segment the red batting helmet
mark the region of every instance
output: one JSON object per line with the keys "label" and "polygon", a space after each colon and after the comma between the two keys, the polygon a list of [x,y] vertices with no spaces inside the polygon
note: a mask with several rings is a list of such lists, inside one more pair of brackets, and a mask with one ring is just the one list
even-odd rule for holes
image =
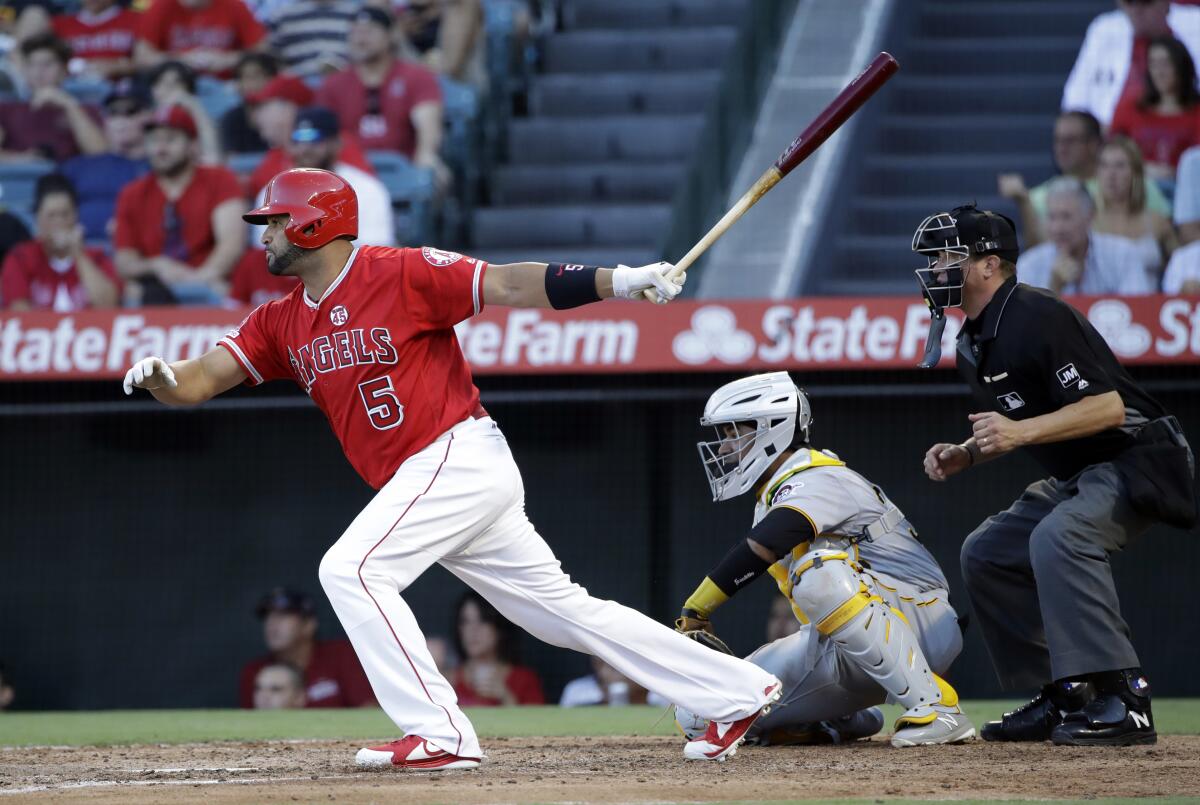
{"label": "red batting helmet", "polygon": [[318,248],[339,237],[358,238],[358,206],[355,192],[343,178],[329,171],[307,168],[293,168],[277,174],[266,187],[264,205],[242,216],[250,224],[266,225],[268,216],[286,214],[291,216],[284,231],[288,241],[303,248]]}

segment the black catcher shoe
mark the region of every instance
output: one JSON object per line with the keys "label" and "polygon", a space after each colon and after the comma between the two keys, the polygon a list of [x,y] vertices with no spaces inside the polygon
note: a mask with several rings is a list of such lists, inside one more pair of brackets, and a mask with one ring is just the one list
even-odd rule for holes
{"label": "black catcher shoe", "polygon": [[1066,715],[1062,723],[1053,729],[1051,739],[1055,745],[1082,746],[1123,746],[1155,744],[1157,740],[1151,708],[1150,685],[1139,669],[1129,669],[1120,672],[1115,684],[1109,685],[1097,680],[1097,693],[1094,699],[1080,710]]}
{"label": "black catcher shoe", "polygon": [[1046,685],[1032,701],[1002,716],[1002,720],[986,722],[982,727],[981,738],[990,741],[1049,741],[1052,732],[1063,720],[1066,715],[1084,707],[1094,697],[1094,691],[1090,683],[1061,681]]}

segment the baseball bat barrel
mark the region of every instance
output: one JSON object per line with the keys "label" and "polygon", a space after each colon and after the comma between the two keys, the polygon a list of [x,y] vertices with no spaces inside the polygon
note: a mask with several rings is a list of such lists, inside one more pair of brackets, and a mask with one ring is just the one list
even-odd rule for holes
{"label": "baseball bat barrel", "polygon": [[807,158],[839,128],[898,71],[899,65],[895,58],[886,52],[881,52],[872,61],[800,134],[779,157],[774,164],[782,176],[786,175]]}
{"label": "baseball bat barrel", "polygon": [[[899,63],[888,52],[881,52],[792,142],[779,157],[700,240],[676,264],[670,276],[677,279],[738,220],[785,176],[806,159],[839,128],[899,70]],[[651,300],[657,299],[657,293],[648,288],[644,293]]]}

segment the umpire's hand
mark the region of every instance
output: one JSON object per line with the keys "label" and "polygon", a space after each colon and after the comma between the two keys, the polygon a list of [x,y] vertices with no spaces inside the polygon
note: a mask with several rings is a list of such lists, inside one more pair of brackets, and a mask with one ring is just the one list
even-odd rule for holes
{"label": "umpire's hand", "polygon": [[948,478],[968,468],[972,464],[971,456],[966,447],[960,444],[938,443],[931,447],[924,456],[924,468],[927,475],[932,481],[944,481]]}

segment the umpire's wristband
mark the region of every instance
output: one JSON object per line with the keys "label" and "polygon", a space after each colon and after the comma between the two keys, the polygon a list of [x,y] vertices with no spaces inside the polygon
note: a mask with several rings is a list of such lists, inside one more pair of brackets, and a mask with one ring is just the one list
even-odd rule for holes
{"label": "umpire's wristband", "polygon": [[552,263],[547,266],[545,277],[545,288],[548,300],[554,309],[567,309],[580,306],[602,300],[596,289],[595,277],[598,267],[575,264],[562,264]]}
{"label": "umpire's wristband", "polygon": [[969,460],[968,468],[974,464],[976,460],[976,451],[972,449],[969,441],[957,445],[962,448],[967,452]]}

